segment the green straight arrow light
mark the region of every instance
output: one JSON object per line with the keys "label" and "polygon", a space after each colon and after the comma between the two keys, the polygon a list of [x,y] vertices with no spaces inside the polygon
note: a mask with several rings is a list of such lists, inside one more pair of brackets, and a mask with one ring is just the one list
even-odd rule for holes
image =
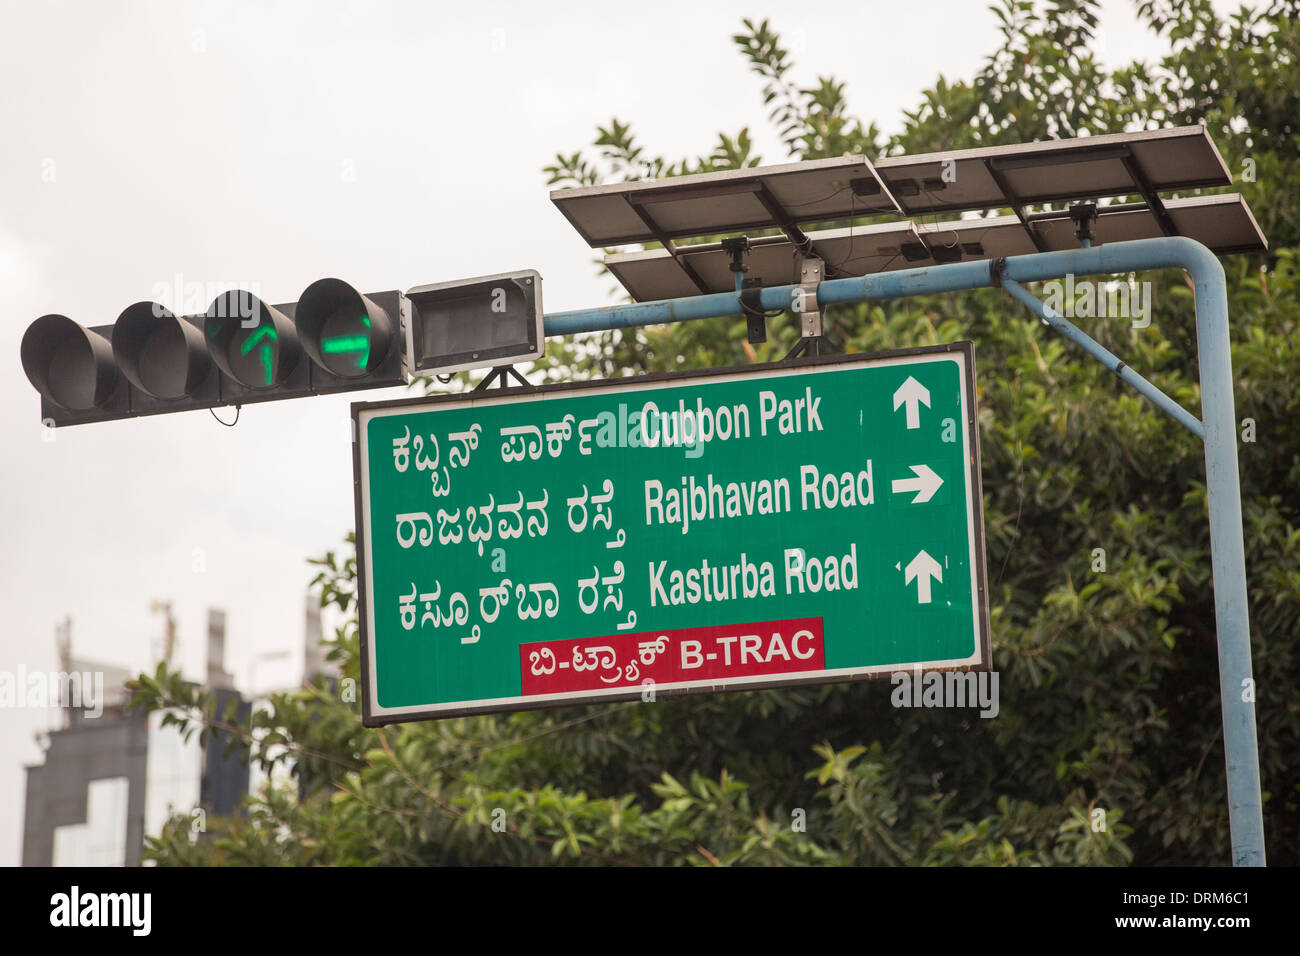
{"label": "green straight arrow light", "polygon": [[272,356],[273,350],[273,342],[277,341],[277,333],[272,325],[261,325],[255,332],[246,339],[241,347],[241,355],[248,355],[256,345],[264,339],[270,340],[262,345],[260,356],[265,372],[267,386],[273,384]]}

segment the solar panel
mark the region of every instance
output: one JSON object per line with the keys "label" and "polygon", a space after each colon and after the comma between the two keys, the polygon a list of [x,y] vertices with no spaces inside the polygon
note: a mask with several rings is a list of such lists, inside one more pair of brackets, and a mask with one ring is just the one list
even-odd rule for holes
{"label": "solar panel", "polygon": [[[926,259],[938,262],[1004,257],[1033,253],[1038,251],[1021,222],[1014,215],[988,218],[976,218],[918,225],[918,233],[930,252]],[[1071,237],[1071,248],[1078,248],[1079,242]]]}
{"label": "solar panel", "polygon": [[[855,276],[939,263],[1023,255],[1041,251],[1061,251],[1080,247],[1068,211],[1031,214],[1029,227],[1039,240],[1037,245],[1024,224],[1015,216],[963,219],[934,223],[901,222],[868,227],[811,232],[806,235],[828,266],[828,275]],[[1168,200],[1164,205],[1177,235],[1193,238],[1219,254],[1265,251],[1268,244],[1240,194]],[[636,302],[693,295],[699,292],[677,258],[663,249],[606,256],[605,263]],[[1165,234],[1154,212],[1141,203],[1098,207],[1094,243],[1156,238]],[[752,240],[747,277],[760,277],[764,286],[793,284],[795,247],[783,235]],[[718,242],[678,248],[678,256],[685,259],[705,282],[710,293],[735,290],[730,256]]]}
{"label": "solar panel", "polygon": [[[899,266],[908,256],[844,247],[855,236],[881,251],[896,246],[930,262],[1077,248],[1073,224],[1065,211],[1030,211],[1029,207],[1100,198],[1138,197],[1141,201],[1100,208],[1095,242],[1182,235],[1198,239],[1218,253],[1262,250],[1267,243],[1240,196],[1163,200],[1159,193],[1230,185],[1231,175],[1204,127],[1193,126],[888,158],[874,164],[854,156],[664,179],[553,191],[550,198],[592,247],[658,242],[664,250],[607,257],[607,264],[638,301],[734,290],[729,254],[716,243],[679,247],[676,239],[779,229],[783,235],[754,240],[750,275],[763,275],[764,284],[785,284],[786,279],[768,280],[774,270],[792,272],[795,247],[826,261],[829,279],[838,274],[858,275]],[[937,228],[904,221],[891,226],[804,233],[804,224],[881,215],[924,216],[1011,208],[1015,218],[946,221]],[[945,244],[940,234],[981,235]],[[890,229],[916,232],[916,238],[896,236]],[[789,271],[777,264],[777,256],[789,260]]]}
{"label": "solar panel", "polygon": [[[1174,229],[1173,234],[1195,239],[1218,255],[1246,252],[1261,252],[1267,250],[1267,241],[1240,194],[1222,194],[1212,196],[1166,200],[1164,206]],[[1140,204],[1125,204],[1118,207],[1099,207],[1095,243],[1102,243],[1155,238],[1165,235],[1158,218],[1150,209]],[[1062,214],[1066,217],[1045,219],[1032,223],[1050,249],[1070,249],[1078,246],[1068,214]]]}
{"label": "solar panel", "polygon": [[[731,256],[718,242],[678,247],[676,258],[664,249],[608,255],[605,264],[635,300],[642,301],[712,293],[735,291],[735,276],[730,270]],[[929,259],[912,222],[902,222],[810,233],[806,235],[826,264],[828,275],[860,275],[921,264]],[[748,279],[760,279],[763,287],[795,283],[795,247],[784,235],[755,238],[746,259]],[[682,266],[692,269],[705,285],[702,291]],[[903,251],[918,258],[909,260]]]}
{"label": "solar panel", "polygon": [[1101,197],[1142,196],[1149,202],[1159,192],[1229,185],[1232,177],[1204,127],[1194,126],[1013,145],[884,158],[874,164],[905,214],[914,215],[1004,208]]}
{"label": "solar panel", "polygon": [[898,207],[864,156],[844,157],[637,182],[552,191],[550,198],[591,247],[605,247],[791,226],[801,223],[898,212]]}
{"label": "solar panel", "polygon": [[[1037,245],[1027,229],[1016,216],[968,219],[917,225],[920,236],[935,254],[935,261],[947,261],[940,248],[963,247],[966,258],[991,258],[1079,248],[1074,225],[1067,210],[1029,214],[1029,227],[1040,241]],[[1163,204],[1174,230],[1171,234],[1195,239],[1217,254],[1266,251],[1267,241],[1241,196],[1235,193],[1168,200]],[[1156,238],[1166,235],[1156,214],[1142,202],[1098,207],[1093,244]]]}

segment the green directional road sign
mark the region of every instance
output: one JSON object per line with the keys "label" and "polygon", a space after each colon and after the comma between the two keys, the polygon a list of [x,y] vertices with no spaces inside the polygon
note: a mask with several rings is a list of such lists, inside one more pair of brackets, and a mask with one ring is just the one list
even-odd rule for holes
{"label": "green directional road sign", "polygon": [[909,668],[990,668],[973,347],[961,344],[870,356],[837,356],[804,363],[353,405],[364,719],[367,725],[433,717],[655,695],[847,680]]}

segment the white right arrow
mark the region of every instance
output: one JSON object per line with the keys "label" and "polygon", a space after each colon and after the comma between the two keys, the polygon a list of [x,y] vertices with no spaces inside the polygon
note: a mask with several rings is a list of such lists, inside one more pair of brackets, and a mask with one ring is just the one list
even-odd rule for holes
{"label": "white right arrow", "polygon": [[907,429],[916,429],[920,427],[919,413],[919,404],[924,404],[928,409],[930,405],[930,392],[916,380],[909,375],[904,382],[893,394],[893,410],[897,410],[900,406],[905,404],[906,425]]}
{"label": "white right arrow", "polygon": [[931,576],[942,584],[942,567],[925,551],[921,549],[906,567],[905,572],[905,586],[911,583],[915,578],[917,582],[918,604],[931,604]]}
{"label": "white right arrow", "polygon": [[924,464],[908,466],[915,475],[915,478],[893,479],[891,486],[892,493],[917,492],[911,503],[923,503],[929,501],[944,482],[931,468]]}

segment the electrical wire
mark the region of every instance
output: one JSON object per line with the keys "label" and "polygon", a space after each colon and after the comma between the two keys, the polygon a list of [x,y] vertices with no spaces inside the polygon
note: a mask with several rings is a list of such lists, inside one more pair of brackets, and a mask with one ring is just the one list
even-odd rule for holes
{"label": "electrical wire", "polygon": [[852,188],[851,183],[837,188],[833,191],[825,196],[807,202],[790,204],[782,202],[781,207],[785,209],[791,209],[800,208],[821,203],[833,198],[846,190]]}
{"label": "electrical wire", "polygon": [[234,427],[238,422],[242,406],[236,404],[236,414],[234,419],[230,422],[225,422],[217,416],[214,410],[210,407],[208,410],[214,419],[220,424],[226,427]]}

